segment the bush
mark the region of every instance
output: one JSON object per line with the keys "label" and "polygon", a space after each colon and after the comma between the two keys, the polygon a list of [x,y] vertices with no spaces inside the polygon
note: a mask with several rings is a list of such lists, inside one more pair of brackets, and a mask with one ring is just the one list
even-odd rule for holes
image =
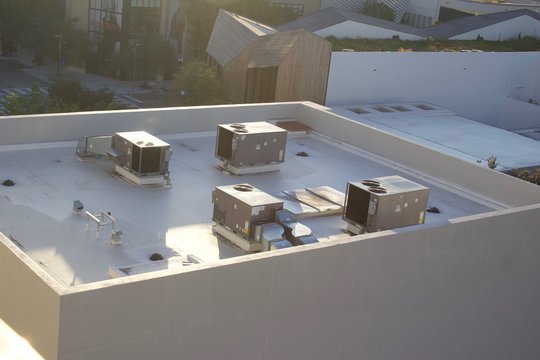
{"label": "bush", "polygon": [[510,175],[518,178],[535,184],[540,185],[540,168],[535,169],[537,170],[517,169],[511,169],[506,173]]}
{"label": "bush", "polygon": [[34,85],[30,94],[26,95],[22,95],[11,94],[2,102],[8,115],[15,115],[70,112],[108,110],[124,109],[126,106],[115,101],[113,92],[108,89],[103,88],[98,90],[92,90],[85,87],[77,80],[65,80],[61,78],[57,78],[48,88],[48,96],[41,92],[38,86]]}
{"label": "bush", "polygon": [[181,67],[175,77],[177,90],[182,94],[182,104],[190,106],[199,105],[224,104],[224,93],[223,88],[218,78],[216,71],[205,63],[200,61],[187,62],[183,67]]}
{"label": "bush", "polygon": [[394,10],[385,4],[379,1],[375,0],[365,0],[362,9],[363,14],[370,16],[390,21],[394,21],[396,15],[395,14]]}

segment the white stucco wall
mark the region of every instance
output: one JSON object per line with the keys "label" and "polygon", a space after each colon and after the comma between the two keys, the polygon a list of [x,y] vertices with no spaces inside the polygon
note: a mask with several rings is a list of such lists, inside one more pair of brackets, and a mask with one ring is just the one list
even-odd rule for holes
{"label": "white stucco wall", "polygon": [[357,38],[380,39],[392,39],[393,36],[398,35],[401,40],[421,40],[423,37],[415,35],[369,25],[367,24],[363,24],[351,21],[347,21],[316,31],[315,34],[324,38],[329,36],[333,36],[337,38]]}
{"label": "white stucco wall", "polygon": [[61,310],[59,358],[63,360],[88,359],[165,359],[308,359],[312,360],[379,359],[456,359],[527,360],[540,358],[540,343],[537,339],[540,316],[539,258],[540,206],[456,220],[450,224],[414,232],[373,234],[365,238],[248,256],[224,261],[220,267],[209,267],[178,274],[170,271],[157,280],[137,275],[126,280],[83,286],[61,297]]}
{"label": "white stucco wall", "polygon": [[425,101],[449,108],[466,117],[505,129],[518,129],[540,127],[540,106],[526,103],[529,98],[540,102],[540,52],[516,53],[429,53],[425,52],[361,53],[333,52],[332,56],[327,93],[327,105],[339,105],[385,102],[398,102]]}
{"label": "white stucco wall", "polygon": [[[208,107],[193,107],[125,110],[115,111],[100,111],[80,113],[52,114],[45,114],[25,116],[0,116],[0,145],[23,144],[77,140],[84,136],[90,136],[108,134],[120,131],[144,130],[156,135],[181,133],[214,130],[218,124],[238,122],[265,121],[272,119],[287,118],[294,114],[300,103],[272,103],[264,104],[229,105]],[[68,121],[70,126],[65,126]]]}
{"label": "white stucco wall", "polygon": [[[26,340],[46,359],[56,359],[58,355],[60,306],[60,297],[61,289],[54,279],[50,276],[23,251],[22,251],[9,239],[0,232],[0,318],[20,336]],[[25,355],[21,354],[8,354],[16,357],[8,357],[8,359],[21,359]],[[0,357],[4,353],[0,352]]]}
{"label": "white stucco wall", "polygon": [[539,21],[528,16],[521,16],[516,18],[469,32],[458,35],[450,38],[452,40],[475,40],[479,36],[487,40],[495,41],[504,40],[527,36],[531,36],[536,38],[540,36],[540,21]]}

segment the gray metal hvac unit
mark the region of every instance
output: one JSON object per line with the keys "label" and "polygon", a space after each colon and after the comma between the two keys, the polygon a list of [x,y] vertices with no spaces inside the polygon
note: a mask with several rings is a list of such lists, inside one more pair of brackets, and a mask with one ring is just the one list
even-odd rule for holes
{"label": "gray metal hvac unit", "polygon": [[287,135],[287,131],[272,124],[265,122],[253,122],[251,123],[238,123],[218,125],[216,142],[215,155],[220,160],[220,166],[236,174],[242,174],[272,171],[278,170],[280,165],[284,160]]}
{"label": "gray metal hvac unit", "polygon": [[276,223],[267,223],[260,225],[256,225],[255,230],[256,237],[260,231],[261,251],[268,251],[286,248],[294,246],[287,240],[283,238],[284,228],[280,224]]}
{"label": "gray metal hvac unit", "polygon": [[428,188],[399,176],[389,176],[348,183],[343,219],[349,223],[348,230],[357,233],[365,231],[371,232],[384,230],[424,223],[429,193]]}
{"label": "gray metal hvac unit", "polygon": [[243,239],[250,241],[256,241],[255,237],[260,238],[260,236],[255,236],[254,231],[256,225],[273,222],[275,221],[275,215],[276,211],[283,209],[283,201],[276,198],[248,184],[239,184],[237,185],[220,186],[216,187],[212,193],[212,201],[214,204],[213,215],[212,219],[219,225],[224,226]]}
{"label": "gray metal hvac unit", "polygon": [[108,153],[115,163],[117,172],[129,178],[139,184],[150,183],[154,183],[160,179],[167,178],[169,173],[168,167],[172,152],[169,144],[143,131],[134,131],[132,132],[121,132],[117,133],[112,136],[111,150]]}

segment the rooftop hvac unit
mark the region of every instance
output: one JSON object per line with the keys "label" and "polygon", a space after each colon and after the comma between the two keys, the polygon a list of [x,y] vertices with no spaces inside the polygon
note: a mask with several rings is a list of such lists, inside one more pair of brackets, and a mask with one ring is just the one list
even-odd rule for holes
{"label": "rooftop hvac unit", "polygon": [[348,223],[347,230],[357,234],[366,231],[371,232],[384,230],[424,223],[429,193],[428,188],[399,176],[389,176],[348,183],[343,219]]}
{"label": "rooftop hvac unit", "polygon": [[276,211],[283,209],[283,201],[276,198],[248,184],[237,184],[239,185],[217,186],[212,193],[212,201],[214,204],[213,214],[212,218],[216,223],[214,230],[217,234],[231,241],[246,251],[261,251],[260,234],[256,234],[255,229],[256,225],[274,222]]}
{"label": "rooftop hvac unit", "polygon": [[218,125],[215,154],[219,161],[219,166],[237,175],[252,173],[266,172],[279,170],[279,167],[284,160],[286,142],[287,138],[287,131],[269,123],[265,122],[255,122],[251,123],[238,123],[222,125]]}
{"label": "rooftop hvac unit", "polygon": [[168,168],[172,153],[172,151],[169,144],[143,131],[135,131],[133,132],[120,132],[113,135],[112,138],[111,148],[108,154],[116,164],[116,171],[130,180],[139,185],[152,184],[160,184],[169,180],[169,172]]}

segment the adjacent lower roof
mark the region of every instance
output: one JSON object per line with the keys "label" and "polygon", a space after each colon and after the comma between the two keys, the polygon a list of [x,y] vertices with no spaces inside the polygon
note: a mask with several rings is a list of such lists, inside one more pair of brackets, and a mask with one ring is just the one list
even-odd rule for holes
{"label": "adjacent lower roof", "polygon": [[423,103],[400,103],[398,104],[369,104],[341,106],[332,109],[336,113],[348,117],[354,120],[416,143],[460,159],[483,166],[487,165],[487,160],[491,155],[497,158],[497,170],[504,171],[514,168],[524,168],[540,166],[540,142],[515,133],[497,128],[463,117],[449,110],[436,105]]}

